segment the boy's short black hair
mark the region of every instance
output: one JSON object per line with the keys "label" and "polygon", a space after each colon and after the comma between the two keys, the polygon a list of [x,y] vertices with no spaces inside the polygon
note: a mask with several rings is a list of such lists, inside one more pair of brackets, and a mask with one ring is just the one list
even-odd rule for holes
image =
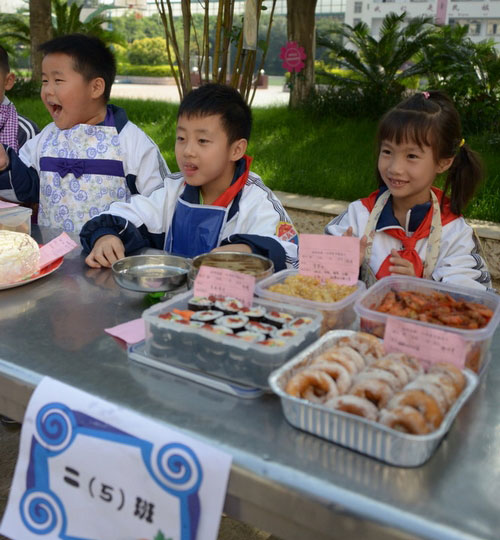
{"label": "boy's short black hair", "polygon": [[6,74],[10,72],[9,58],[8,55],[7,51],[0,45],[0,71],[4,72]]}
{"label": "boy's short black hair", "polygon": [[84,77],[88,81],[99,77],[104,79],[105,83],[105,88],[103,96],[106,102],[109,100],[112,85],[116,75],[116,60],[111,50],[99,39],[95,37],[77,33],[57,37],[40,45],[39,49],[45,56],[49,54],[60,53],[70,56],[74,62],[74,69]]}
{"label": "boy's short black hair", "polygon": [[229,144],[240,139],[244,139],[249,140],[252,126],[252,119],[251,110],[237,90],[227,85],[212,83],[207,83],[188,93],[181,102],[178,113],[177,118],[184,115],[188,117],[197,116],[202,116],[220,115],[222,123],[228,137]]}

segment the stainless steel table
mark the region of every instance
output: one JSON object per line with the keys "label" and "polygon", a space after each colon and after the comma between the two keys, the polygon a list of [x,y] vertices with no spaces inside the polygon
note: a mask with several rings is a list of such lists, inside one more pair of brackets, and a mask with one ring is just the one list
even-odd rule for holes
{"label": "stainless steel table", "polygon": [[[487,376],[457,418],[451,430],[431,459],[418,469],[403,469],[390,466],[296,430],[283,419],[278,399],[270,394],[252,401],[239,399],[129,361],[125,350],[102,329],[139,317],[144,307],[144,294],[124,291],[114,283],[110,270],[92,270],[85,266],[83,255],[76,249],[66,256],[62,267],[51,275],[21,287],[0,291],[0,412],[20,421],[33,389],[43,376],[47,375],[170,425],[232,454],[233,462],[224,511],[234,518],[253,524],[286,540],[363,538],[498,539],[500,535],[500,391],[500,331],[495,334],[492,346],[492,360]],[[46,242],[56,235],[56,231],[35,229],[34,234],[38,241]]]}

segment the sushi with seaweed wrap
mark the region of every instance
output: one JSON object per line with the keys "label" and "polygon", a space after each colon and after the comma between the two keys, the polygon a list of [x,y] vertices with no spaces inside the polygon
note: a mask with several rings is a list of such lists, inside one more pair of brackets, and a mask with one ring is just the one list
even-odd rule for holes
{"label": "sushi with seaweed wrap", "polygon": [[250,321],[262,321],[262,320],[266,314],[266,309],[262,306],[257,305],[250,307],[244,307],[237,313],[247,316]]}
{"label": "sushi with seaweed wrap", "polygon": [[260,321],[249,321],[247,325],[245,326],[245,330],[254,331],[260,332],[268,336],[272,335],[276,329],[274,326]]}
{"label": "sushi with seaweed wrap", "polygon": [[213,302],[210,298],[197,296],[193,296],[188,302],[188,309],[192,311],[202,311],[211,310],[213,306]]}
{"label": "sushi with seaweed wrap", "polygon": [[274,310],[272,311],[268,311],[264,317],[263,322],[270,324],[274,326],[279,329],[282,328],[291,321],[295,318],[289,313],[276,311]]}
{"label": "sushi with seaweed wrap", "polygon": [[214,304],[214,308],[221,311],[226,315],[235,314],[239,312],[244,306],[240,300],[233,298],[225,298],[222,300],[217,300]]}
{"label": "sushi with seaweed wrap", "polygon": [[216,321],[223,316],[223,312],[216,310],[203,310],[197,311],[191,316],[191,321],[195,321],[200,322],[204,324],[217,324]]}
{"label": "sushi with seaweed wrap", "polygon": [[225,316],[221,317],[217,320],[217,324],[229,328],[235,332],[238,332],[244,330],[249,321],[248,317],[238,314],[232,314]]}

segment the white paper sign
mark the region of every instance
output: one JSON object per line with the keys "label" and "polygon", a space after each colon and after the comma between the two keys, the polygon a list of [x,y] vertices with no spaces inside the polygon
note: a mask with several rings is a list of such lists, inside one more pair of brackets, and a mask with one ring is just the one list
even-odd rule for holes
{"label": "white paper sign", "polygon": [[6,510],[0,529],[0,533],[14,540],[55,539],[90,540],[216,540],[231,464],[230,455],[147,418],[49,378],[44,378],[38,386],[29,403],[23,423],[19,456]]}

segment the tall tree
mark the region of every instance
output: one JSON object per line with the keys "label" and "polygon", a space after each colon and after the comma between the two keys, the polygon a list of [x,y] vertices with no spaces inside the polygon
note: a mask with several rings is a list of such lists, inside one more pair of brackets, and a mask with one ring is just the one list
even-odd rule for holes
{"label": "tall tree", "polygon": [[51,5],[51,0],[29,0],[29,11],[31,46],[32,72],[32,79],[36,81],[41,80],[41,68],[42,56],[38,49],[39,45],[52,38]]}
{"label": "tall tree", "polygon": [[305,66],[301,72],[292,74],[290,102],[290,107],[295,107],[306,100],[309,96],[314,87],[315,75],[314,70],[315,48],[315,11],[317,0],[287,0],[288,39],[303,47],[306,55]]}

